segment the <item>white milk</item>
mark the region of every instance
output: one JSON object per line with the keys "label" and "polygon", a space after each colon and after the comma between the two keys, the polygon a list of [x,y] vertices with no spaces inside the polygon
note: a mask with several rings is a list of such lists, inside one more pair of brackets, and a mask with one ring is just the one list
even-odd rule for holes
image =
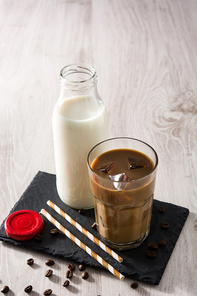
{"label": "white milk", "polygon": [[63,202],[74,208],[89,208],[93,207],[93,198],[90,190],[87,163],[87,156],[90,150],[94,145],[107,138],[108,134],[107,123],[107,113],[103,102],[97,99],[93,96],[75,96],[66,99],[63,101],[58,100],[54,109],[52,122],[53,124],[54,148],[55,154],[56,174],[57,180],[56,179],[58,193]]}

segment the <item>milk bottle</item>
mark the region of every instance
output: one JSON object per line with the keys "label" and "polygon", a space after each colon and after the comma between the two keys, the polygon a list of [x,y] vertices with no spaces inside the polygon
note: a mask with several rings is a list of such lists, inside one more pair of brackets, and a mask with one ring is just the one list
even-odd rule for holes
{"label": "milk bottle", "polygon": [[106,108],[97,91],[97,76],[94,68],[84,64],[73,64],[63,68],[60,73],[60,79],[61,89],[59,97],[54,108],[52,120],[55,159],[56,173],[56,182],[58,194],[64,203],[71,207],[79,209],[93,208],[93,198],[90,189],[87,164],[87,154],[94,145],[107,138],[108,134],[108,124]]}

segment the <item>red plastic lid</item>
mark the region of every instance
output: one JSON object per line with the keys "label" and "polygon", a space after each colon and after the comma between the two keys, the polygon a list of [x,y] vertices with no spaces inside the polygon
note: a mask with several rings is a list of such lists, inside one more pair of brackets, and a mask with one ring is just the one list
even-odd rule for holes
{"label": "red plastic lid", "polygon": [[20,210],[13,213],[9,216],[8,217],[5,222],[5,230],[8,236],[16,240],[22,241],[29,240],[35,237],[36,234],[40,234],[43,230],[44,226],[44,222],[42,217],[41,216],[41,215],[34,211],[30,210]]}

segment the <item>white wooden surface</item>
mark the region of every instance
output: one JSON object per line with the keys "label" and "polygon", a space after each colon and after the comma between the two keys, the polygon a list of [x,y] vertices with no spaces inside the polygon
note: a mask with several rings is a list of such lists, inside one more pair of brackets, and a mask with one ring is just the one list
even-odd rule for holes
{"label": "white wooden surface", "polygon": [[[65,65],[76,62],[88,63],[96,68],[99,76],[98,89],[108,109],[110,129],[110,136],[131,136],[146,141],[155,148],[159,156],[159,164],[155,198],[169,202],[189,208],[190,214],[175,248],[159,285],[155,286],[140,283],[137,290],[131,289],[132,278],[127,278],[121,282],[108,272],[87,268],[91,276],[87,281],[82,280],[78,271],[68,291],[62,286],[69,261],[55,257],[54,277],[50,280],[44,277],[46,255],[0,243],[0,288],[7,284],[11,290],[8,295],[25,295],[23,289],[30,283],[34,289],[30,295],[42,295],[45,289],[51,288],[54,295],[100,295],[104,296],[135,295],[197,295],[197,206],[196,183],[196,127],[197,63],[196,46],[197,36],[196,32],[197,2],[193,0],[116,0],[112,1],[108,0],[39,0],[0,0],[0,205],[1,223],[39,170],[55,173],[51,124],[52,111],[59,92],[58,78],[60,69]],[[33,268],[27,268],[26,260],[32,256],[36,263]]]}

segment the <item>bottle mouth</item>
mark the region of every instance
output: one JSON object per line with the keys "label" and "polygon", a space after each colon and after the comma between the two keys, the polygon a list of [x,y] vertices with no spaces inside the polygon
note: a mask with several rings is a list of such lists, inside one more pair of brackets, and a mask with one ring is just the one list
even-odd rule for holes
{"label": "bottle mouth", "polygon": [[86,64],[78,63],[76,64],[72,64],[68,65],[61,69],[60,74],[60,84],[65,88],[74,91],[81,91],[89,89],[95,86],[97,82],[97,74],[95,69],[91,66]]}

